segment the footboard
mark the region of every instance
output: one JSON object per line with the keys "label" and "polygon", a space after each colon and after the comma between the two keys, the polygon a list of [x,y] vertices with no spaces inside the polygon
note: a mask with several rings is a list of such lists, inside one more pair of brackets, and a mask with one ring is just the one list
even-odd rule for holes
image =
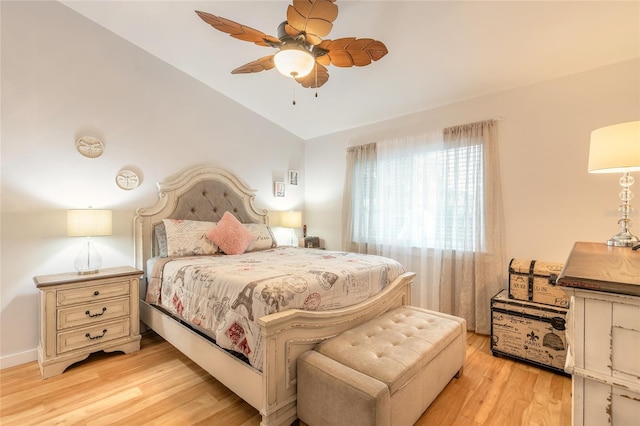
{"label": "footboard", "polygon": [[258,319],[264,344],[263,384],[264,406],[260,411],[263,417],[262,426],[281,425],[288,425],[296,419],[296,361],[299,355],[313,348],[318,342],[336,335],[396,307],[410,304],[411,284],[415,275],[414,273],[405,273],[399,277],[379,294],[356,306],[330,311],[307,311],[295,309],[272,314]]}

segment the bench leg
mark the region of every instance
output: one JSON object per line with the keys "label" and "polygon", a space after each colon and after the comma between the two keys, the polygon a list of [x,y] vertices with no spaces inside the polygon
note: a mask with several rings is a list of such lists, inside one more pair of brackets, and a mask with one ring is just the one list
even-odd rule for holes
{"label": "bench leg", "polygon": [[463,373],[464,367],[461,367],[455,375],[454,377],[456,378],[460,378],[461,377]]}

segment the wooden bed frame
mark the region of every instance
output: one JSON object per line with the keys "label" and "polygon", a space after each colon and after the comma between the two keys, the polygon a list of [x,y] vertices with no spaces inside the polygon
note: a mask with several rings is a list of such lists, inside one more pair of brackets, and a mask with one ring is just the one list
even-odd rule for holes
{"label": "wooden bed frame", "polygon": [[[268,315],[257,320],[263,340],[263,369],[259,371],[218,346],[206,337],[155,307],[145,302],[146,282],[141,285],[140,318],[143,323],[161,336],[235,393],[259,411],[262,417],[261,426],[290,425],[296,418],[296,358],[322,340],[327,339],[396,307],[410,304],[410,287],[415,274],[406,272],[375,296],[355,306],[329,311],[306,311],[294,309]],[[255,192],[230,172],[217,168],[201,166],[186,171],[174,178],[158,184],[159,200],[153,207],[138,209],[134,220],[135,254],[136,267],[146,271],[148,259],[158,254],[159,250],[155,237],[156,226],[165,218],[217,221],[225,211],[232,211],[243,223],[268,223],[267,210],[259,211],[254,208]]]}

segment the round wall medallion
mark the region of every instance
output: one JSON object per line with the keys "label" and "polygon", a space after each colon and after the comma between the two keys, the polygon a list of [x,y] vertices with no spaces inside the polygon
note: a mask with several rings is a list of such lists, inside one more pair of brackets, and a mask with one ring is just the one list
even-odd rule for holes
{"label": "round wall medallion", "polygon": [[102,154],[104,150],[104,146],[103,142],[98,139],[94,137],[88,136],[84,136],[79,138],[76,142],[76,148],[80,154],[86,157],[90,158],[94,158],[98,157]]}
{"label": "round wall medallion", "polygon": [[126,190],[130,190],[136,188],[140,183],[140,179],[137,173],[131,170],[127,169],[122,169],[117,173],[116,178],[116,184],[122,189]]}

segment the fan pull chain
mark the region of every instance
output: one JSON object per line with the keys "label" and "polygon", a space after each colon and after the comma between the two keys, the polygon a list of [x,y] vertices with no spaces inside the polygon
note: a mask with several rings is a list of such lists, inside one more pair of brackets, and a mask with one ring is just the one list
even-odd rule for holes
{"label": "fan pull chain", "polygon": [[318,64],[316,63],[314,67],[315,75],[315,98],[319,97],[318,96]]}
{"label": "fan pull chain", "polygon": [[292,103],[295,107],[296,103],[295,94],[295,79],[294,81],[293,79],[294,83],[292,86]]}

